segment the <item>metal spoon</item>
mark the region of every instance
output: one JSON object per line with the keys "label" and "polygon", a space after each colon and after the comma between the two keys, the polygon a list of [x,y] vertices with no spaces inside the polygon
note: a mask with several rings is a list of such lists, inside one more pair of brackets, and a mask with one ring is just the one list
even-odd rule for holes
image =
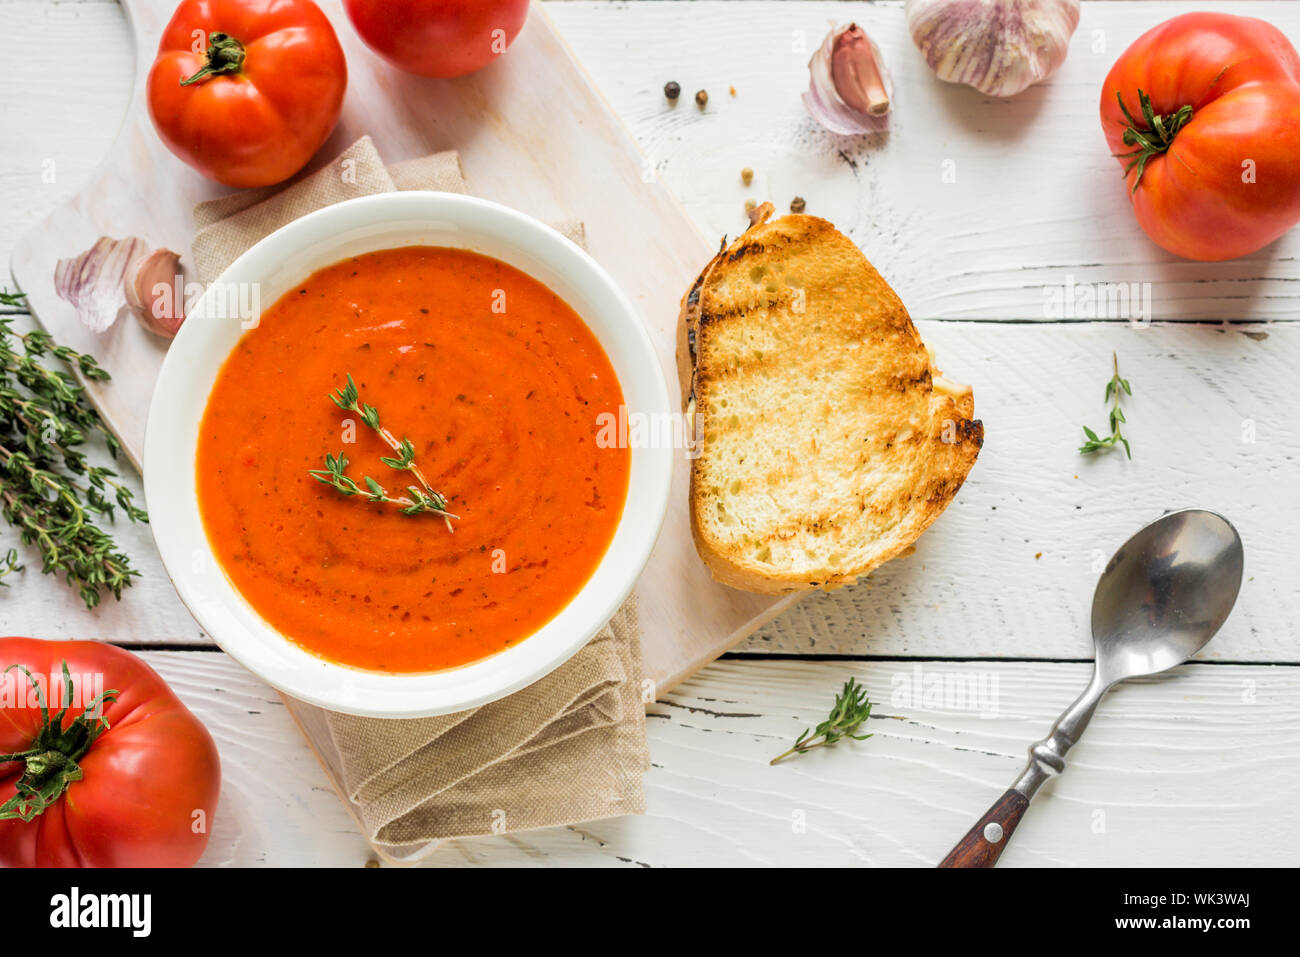
{"label": "metal spoon", "polygon": [[1171,512],[1140,530],[1115,553],[1101,576],[1095,592],[1091,618],[1095,649],[1094,673],[1085,692],[1061,714],[1048,736],[1030,747],[1026,770],[942,861],[940,867],[993,867],[1034,795],[1045,781],[1064,770],[1066,753],[1079,739],[1104,695],[1113,685],[1128,678],[1156,674],[1183,663],[1208,643],[1229,615],[1239,591],[1243,572],[1243,547],[1236,529],[1219,514],[1199,508]]}

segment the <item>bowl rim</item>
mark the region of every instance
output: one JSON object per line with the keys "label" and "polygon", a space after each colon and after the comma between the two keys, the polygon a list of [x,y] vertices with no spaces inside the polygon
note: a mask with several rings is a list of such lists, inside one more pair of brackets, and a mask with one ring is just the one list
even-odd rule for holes
{"label": "bowl rim", "polygon": [[[313,250],[319,261],[307,273],[347,257],[348,252],[321,253],[318,247],[422,223],[462,233],[466,242],[485,237],[549,267],[599,308],[614,331],[597,330],[579,305],[569,302],[609,355],[612,342],[621,338],[622,351],[636,355],[636,365],[617,370],[626,407],[668,414],[671,408],[661,362],[640,314],[612,278],[587,252],[549,226],[517,210],[478,197],[430,191],[407,191],[358,197],[315,210],[273,231],[239,256],[207,286],[167,351],[153,392],[146,425],[143,478],[154,538],[169,580],[202,629],[232,658],[281,692],[318,707],[362,716],[392,718],[434,716],[482,706],[538,681],[570,658],[604,627],[633,590],[655,546],[668,509],[674,450],[658,442],[630,448],[629,490],[613,539],[592,575],[559,612],[529,636],[490,656],[455,668],[425,673],[385,673],[358,669],[310,653],[265,622],[226,577],[206,535],[199,512],[194,458],[198,427],[217,373],[245,332],[241,330],[225,348],[205,348],[219,332],[210,312],[213,291],[242,281],[261,282],[274,278],[285,257]],[[185,400],[201,390],[197,419],[180,410]],[[209,373],[208,385],[186,385],[196,365]],[[376,250],[418,243],[397,241],[373,245]],[[635,375],[636,402],[629,394],[628,369]],[[524,266],[512,264],[545,285],[553,287]],[[586,615],[568,614],[581,601]],[[564,620],[567,635],[551,627]],[[198,539],[186,528],[198,522]],[[635,502],[632,497],[635,481],[641,482]]]}

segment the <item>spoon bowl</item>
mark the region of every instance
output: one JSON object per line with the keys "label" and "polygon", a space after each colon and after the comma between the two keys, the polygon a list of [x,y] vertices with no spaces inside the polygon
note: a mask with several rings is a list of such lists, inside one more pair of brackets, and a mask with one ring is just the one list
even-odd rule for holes
{"label": "spoon bowl", "polygon": [[1244,565],[1243,544],[1234,526],[1217,513],[1202,509],[1186,509],[1167,514],[1134,534],[1111,558],[1096,587],[1091,617],[1098,672],[1107,685],[1132,677],[1155,674],[1181,664],[1207,644],[1228,617],[1240,589]]}

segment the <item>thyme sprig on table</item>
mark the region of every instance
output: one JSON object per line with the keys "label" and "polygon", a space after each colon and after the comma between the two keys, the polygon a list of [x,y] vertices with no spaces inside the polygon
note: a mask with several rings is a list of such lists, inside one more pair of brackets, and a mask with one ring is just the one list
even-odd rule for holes
{"label": "thyme sprig on table", "polygon": [[[48,356],[76,368],[86,380],[107,381],[111,376],[90,356],[56,344],[50,335],[39,330],[21,333],[13,329],[11,318],[0,318],[0,514],[18,530],[22,542],[38,547],[44,574],[62,574],[69,585],[77,589],[88,608],[95,608],[105,590],[118,597],[138,574],[110,535],[93,523],[98,515],[112,520],[119,507],[132,522],[148,522],[147,512],[134,504],[131,491],[119,482],[113,469],[89,464],[82,449],[89,439],[97,437],[115,460],[121,448],[117,439],[106,429],[75,378],[68,371],[48,368],[44,363]],[[23,306],[22,293],[0,293],[0,305]],[[6,556],[6,574],[19,566]]]}
{"label": "thyme sprig on table", "polygon": [[813,729],[806,729],[798,738],[793,746],[770,761],[773,766],[791,755],[805,753],[811,750],[832,745],[847,737],[856,740],[865,740],[873,735],[855,733],[870,716],[872,705],[866,694],[866,690],[851,677],[836,696],[828,718]]}
{"label": "thyme sprig on table", "polygon": [[1110,436],[1102,437],[1086,426],[1082,426],[1087,440],[1078,450],[1081,454],[1091,454],[1113,447],[1118,443],[1124,446],[1128,459],[1132,458],[1130,445],[1127,439],[1122,435],[1120,425],[1127,421],[1120,405],[1121,391],[1131,397],[1133,393],[1129,382],[1119,376],[1117,356],[1113,352],[1113,374],[1105,389],[1105,401],[1112,403],[1109,415]]}
{"label": "thyme sprig on table", "polygon": [[318,481],[334,488],[346,496],[363,495],[367,502],[397,505],[403,515],[430,513],[442,516],[448,530],[452,530],[451,520],[460,517],[448,511],[446,497],[433,489],[414,459],[414,447],[409,438],[398,439],[380,423],[378,411],[373,405],[360,403],[357,387],[349,373],[346,386],[329,395],[330,400],[342,410],[357,413],[365,424],[375,431],[396,454],[390,457],[380,457],[381,462],[398,472],[409,471],[419,484],[406,486],[407,496],[391,495],[386,488],[371,476],[361,476],[365,489],[345,474],[350,461],[340,452],[338,456],[326,455],[324,469],[309,470],[309,474]]}

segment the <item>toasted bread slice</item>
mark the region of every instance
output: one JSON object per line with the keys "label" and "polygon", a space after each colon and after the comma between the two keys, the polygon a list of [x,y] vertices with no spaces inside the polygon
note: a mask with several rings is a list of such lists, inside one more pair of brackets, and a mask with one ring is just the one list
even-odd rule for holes
{"label": "toasted bread slice", "polygon": [[679,366],[684,402],[694,413],[699,456],[692,462],[690,516],[697,549],[717,580],[737,588],[771,594],[847,584],[908,549],[954,497],[974,463],[984,438],[970,388],[944,381],[898,297],[853,243],[822,218],[793,215],[755,225],[715,256],[683,298],[679,332]]}

